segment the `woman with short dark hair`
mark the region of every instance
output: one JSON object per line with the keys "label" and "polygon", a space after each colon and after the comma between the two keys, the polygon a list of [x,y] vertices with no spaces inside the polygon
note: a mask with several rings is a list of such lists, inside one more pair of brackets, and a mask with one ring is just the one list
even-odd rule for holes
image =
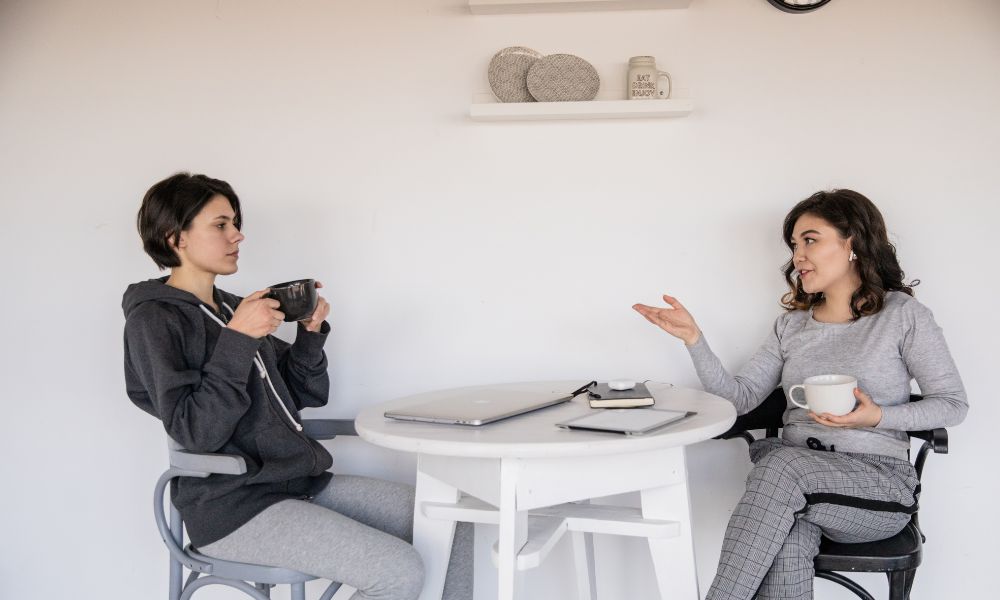
{"label": "woman with short dark hair", "polygon": [[181,260],[176,250],[182,233],[189,230],[193,220],[207,203],[221,195],[227,200],[233,213],[231,221],[232,227],[237,231],[242,230],[242,214],[238,197],[227,182],[198,174],[192,175],[181,173],[165,179],[152,186],[146,193],[137,216],[137,227],[146,252],[160,270],[181,266]]}
{"label": "woman with short dark hair", "polygon": [[[708,345],[693,317],[677,299],[665,294],[668,309],[635,304],[634,308],[648,320],[685,343],[705,390],[732,401],[741,415],[755,408],[780,384],[788,395],[790,387],[818,374],[844,374],[857,378],[856,408],[846,415],[816,414],[789,403],[784,415],[783,437],[754,441],[749,452],[754,465],[747,480],[746,491],[729,521],[717,574],[707,596],[709,600],[812,598],[813,564],[822,535],[839,542],[864,542],[888,538],[901,531],[916,510],[917,476],[908,458],[908,431],[953,426],[964,420],[968,407],[965,390],[940,329],[929,310],[913,298],[912,284],[906,284],[880,212],[870,200],[851,189],[817,193],[796,205],[784,219],[783,238],[792,254],[783,271],[791,290],[781,299],[787,311],[778,317],[771,332],[738,376],[730,376]],[[909,403],[911,377],[918,383],[924,400]]]}
{"label": "woman with short dark hair", "polygon": [[[410,600],[421,594],[424,565],[411,542],[414,500],[413,487],[372,478],[328,473],[333,459],[324,447],[302,433],[298,411],[327,404],[329,389],[328,363],[323,347],[331,326],[325,321],[331,307],[321,296],[313,315],[298,323],[296,339],[291,345],[272,335],[284,320],[277,300],[266,298],[267,288],[241,298],[215,287],[216,277],[237,272],[243,220],[239,199],[227,182],[182,172],[153,185],[144,197],[136,222],[144,248],[159,268],[170,268],[170,276],[132,284],[125,293],[125,373],[128,396],[140,408],[161,420],[168,435],[189,450],[242,456],[247,466],[246,474],[176,479],[170,499],[180,512],[193,545],[205,555],[232,561],[288,568],[349,585],[359,590],[354,598]],[[443,597],[456,600],[472,598],[472,527],[467,523],[458,526]]]}

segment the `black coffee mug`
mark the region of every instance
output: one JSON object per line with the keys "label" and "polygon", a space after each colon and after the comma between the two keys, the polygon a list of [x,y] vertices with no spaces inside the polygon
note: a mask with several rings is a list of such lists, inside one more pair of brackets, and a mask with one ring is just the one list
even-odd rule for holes
{"label": "black coffee mug", "polygon": [[272,285],[265,297],[279,300],[279,310],[284,313],[284,322],[292,322],[310,318],[315,310],[318,302],[318,294],[314,279],[301,279]]}

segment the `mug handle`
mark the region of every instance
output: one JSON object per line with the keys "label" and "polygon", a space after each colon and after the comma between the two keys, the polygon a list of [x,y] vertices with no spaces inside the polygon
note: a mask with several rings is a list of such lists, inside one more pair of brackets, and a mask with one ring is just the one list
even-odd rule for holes
{"label": "mug handle", "polygon": [[789,388],[788,396],[790,401],[795,405],[806,410],[810,410],[808,405],[800,403],[794,398],[794,391],[797,389],[802,389],[805,395],[805,390],[804,385],[797,384]]}
{"label": "mug handle", "polygon": [[[671,78],[668,72],[664,71],[657,71],[657,99],[667,99],[670,97],[672,85]],[[667,83],[666,92],[665,96],[660,94],[660,89],[659,85],[661,80],[665,79]]]}

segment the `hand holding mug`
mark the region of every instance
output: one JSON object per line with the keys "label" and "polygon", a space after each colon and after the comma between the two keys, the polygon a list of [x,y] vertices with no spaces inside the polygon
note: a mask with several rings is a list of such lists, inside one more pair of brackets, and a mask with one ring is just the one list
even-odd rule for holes
{"label": "hand holding mug", "polygon": [[826,426],[846,428],[876,427],[882,419],[882,409],[865,393],[856,387],[853,391],[858,403],[854,410],[842,416],[833,415],[828,413],[816,414],[810,411],[808,414],[817,422]]}
{"label": "hand holding mug", "polygon": [[663,300],[671,307],[667,308],[654,307],[636,303],[632,308],[638,312],[650,322],[672,335],[682,340],[688,346],[692,345],[700,339],[700,331],[693,317],[681,303],[674,297],[667,295],[663,295]]}
{"label": "hand holding mug", "polygon": [[[316,307],[311,317],[298,321],[304,325],[306,330],[312,332],[319,332],[323,322],[330,313],[330,306],[326,299],[318,295]],[[322,282],[316,281],[314,286],[318,289],[323,287]]]}
{"label": "hand holding mug", "polygon": [[275,332],[283,321],[284,314],[278,310],[279,302],[273,299],[264,297],[270,290],[266,288],[255,292],[243,299],[237,307],[229,324],[229,328],[257,339]]}

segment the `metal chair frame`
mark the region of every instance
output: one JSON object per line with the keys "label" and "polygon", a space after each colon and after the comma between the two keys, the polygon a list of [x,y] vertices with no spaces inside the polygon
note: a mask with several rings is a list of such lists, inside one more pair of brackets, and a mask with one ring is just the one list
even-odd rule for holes
{"label": "metal chair frame", "polygon": [[[162,539],[169,552],[169,600],[189,600],[196,591],[209,585],[222,585],[236,589],[256,600],[270,600],[270,589],[277,585],[291,585],[291,600],[305,600],[305,583],[318,578],[294,570],[228,561],[202,555],[192,546],[184,543],[184,530],[181,515],[167,497],[168,484],[177,477],[193,477],[204,478],[213,474],[236,475],[247,473],[244,457],[233,455],[189,452],[172,440],[168,440],[168,452],[170,467],[159,477],[154,490],[153,501],[154,517]],[[304,432],[315,440],[328,440],[340,435],[357,435],[352,420],[314,419],[303,421]],[[318,600],[329,600],[349,597],[355,590],[332,581]],[[184,575],[185,569],[189,572],[185,581]]]}

